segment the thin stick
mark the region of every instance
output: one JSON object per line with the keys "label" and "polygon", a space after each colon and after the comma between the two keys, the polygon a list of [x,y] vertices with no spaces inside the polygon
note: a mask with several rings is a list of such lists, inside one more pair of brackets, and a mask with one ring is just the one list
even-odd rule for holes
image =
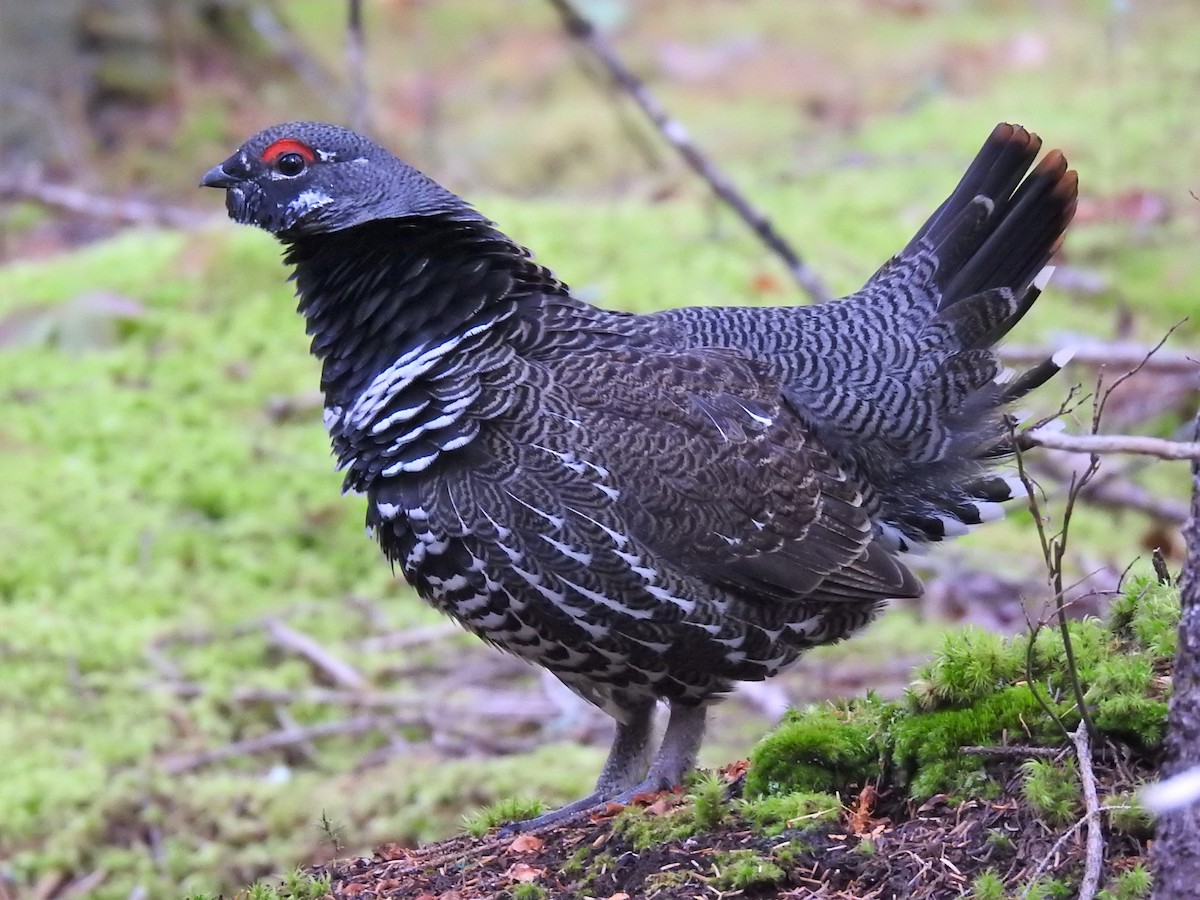
{"label": "thin stick", "polygon": [[1081,900],[1092,900],[1099,887],[1102,870],[1104,846],[1100,817],[1100,807],[1092,761],[1088,729],[1082,721],[1072,735],[1077,754],[1085,806],[1087,826],[1085,868],[1078,895]]}
{"label": "thin stick", "polygon": [[[1159,350],[1149,357],[1152,348],[1130,342],[1107,342],[1086,340],[1081,343],[1072,340],[1070,345],[1072,350],[1071,365],[1092,367],[1107,366],[1118,368],[1134,367],[1141,363],[1146,371],[1200,375],[1200,354]],[[1048,358],[1061,348],[1025,345],[1005,344],[997,348],[1002,360],[1014,364],[1037,364]]]}
{"label": "thin stick", "polygon": [[578,11],[569,0],[549,0],[561,16],[567,33],[586,47],[606,68],[616,84],[628,94],[649,118],[657,130],[697,174],[707,182],[717,196],[733,210],[775,254],[781,258],[802,290],[816,303],[829,299],[829,294],[816,274],[778,233],[766,216],[737,191],[731,182],[693,142],[686,128],[677,120],[671,117],[638,76],[631,71],[597,32],[595,26]]}
{"label": "thin stick", "polygon": [[1023,759],[1032,758],[1054,758],[1060,755],[1063,751],[1055,748],[1015,746],[964,746],[959,748],[959,752],[965,755],[978,756],[991,756],[1001,758]]}
{"label": "thin stick", "polygon": [[422,722],[404,720],[396,717],[360,716],[350,719],[295,729],[287,729],[195,753],[168,757],[162,761],[161,766],[168,774],[180,774],[215,763],[242,756],[259,754],[299,744],[305,744],[320,737],[353,735],[371,731],[382,731],[390,727],[420,725]]}
{"label": "thin stick", "polygon": [[34,171],[0,178],[0,201],[31,202],[49,208],[121,224],[191,229],[210,224],[218,220],[215,216],[182,207],[94,194],[77,188],[46,182]]}
{"label": "thin stick", "polygon": [[1092,454],[1134,454],[1151,456],[1166,460],[1200,460],[1200,442],[1190,441],[1176,441],[1136,435],[1070,435],[1041,428],[1033,428],[1020,432],[1020,439],[1027,443],[1045,448]]}
{"label": "thin stick", "polygon": [[303,656],[321,670],[336,684],[351,689],[362,690],[367,687],[367,681],[354,667],[335,656],[310,636],[294,629],[279,620],[271,620],[264,624],[268,634],[275,644]]}
{"label": "thin stick", "polygon": [[368,93],[365,69],[365,46],[361,0],[349,0],[346,60],[351,82],[350,113],[350,125],[353,130],[364,132],[368,130],[370,125],[368,102]]}

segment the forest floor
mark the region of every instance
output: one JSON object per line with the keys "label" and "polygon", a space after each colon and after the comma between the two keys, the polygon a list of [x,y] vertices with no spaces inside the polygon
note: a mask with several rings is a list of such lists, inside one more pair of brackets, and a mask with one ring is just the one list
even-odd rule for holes
{"label": "forest floor", "polygon": [[[989,764],[989,772],[1004,788],[996,797],[956,801],[941,794],[915,805],[894,792],[867,787],[848,799],[844,813],[831,825],[790,828],[770,837],[733,813],[709,831],[643,848],[613,825],[616,809],[603,810],[581,821],[533,834],[473,838],[464,835],[414,849],[384,845],[372,857],[341,861],[313,872],[330,879],[330,892],[335,898],[449,900],[503,897],[657,898],[661,900],[691,900],[698,897],[808,897],[936,900],[964,895],[987,897],[987,879],[1034,886],[1034,895],[1057,896],[1063,882],[1056,879],[1083,871],[1086,849],[1083,828],[1055,829],[1023,798],[1021,760],[1009,758]],[[1097,755],[1095,769],[1101,793],[1114,794],[1131,789],[1152,771],[1144,761],[1133,761],[1109,747]],[[1132,835],[1106,835],[1105,871],[1118,883],[1142,861],[1146,842]],[[647,815],[661,814],[683,798],[671,794],[646,797]]]}

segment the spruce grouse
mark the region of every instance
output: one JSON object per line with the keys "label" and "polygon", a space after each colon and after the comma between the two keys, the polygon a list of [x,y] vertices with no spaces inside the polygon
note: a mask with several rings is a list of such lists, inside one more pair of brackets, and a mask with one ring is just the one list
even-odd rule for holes
{"label": "spruce grouse", "polygon": [[[291,122],[261,131],[203,177],[202,186],[224,188],[230,217],[273,232],[285,245],[314,354],[321,360],[325,418],[347,491],[366,494],[368,529],[422,597],[486,641],[548,669],[567,686],[617,720],[616,735],[593,794],[540,820],[677,784],[696,761],[708,704],[739,681],[770,678],[811,647],[843,639],[870,621],[886,599],[916,597],[922,589],[899,555],[999,515],[1011,483],[992,471],[1007,449],[1004,407],[1057,372],[1061,358],[1006,379],[993,348],[1037,299],[1076,205],[1077,177],[1057,150],[1030,170],[1042,142],[1019,125],[997,125],[953,192],[905,247],[852,296],[816,306],[687,308],[637,315],[600,309],[584,301],[470,205],[363,136],[325,123]],[[657,755],[650,761],[652,715],[658,700],[670,705],[670,718]]]}

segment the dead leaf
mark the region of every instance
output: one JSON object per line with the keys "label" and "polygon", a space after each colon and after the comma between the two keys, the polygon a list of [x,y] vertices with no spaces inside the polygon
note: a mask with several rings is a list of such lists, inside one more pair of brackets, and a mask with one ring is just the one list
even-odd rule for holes
{"label": "dead leaf", "polygon": [[872,811],[877,795],[874,785],[868,784],[860,792],[856,804],[849,817],[849,827],[852,834],[860,835],[869,831],[873,825]]}
{"label": "dead leaf", "polygon": [[739,760],[729,764],[721,770],[721,775],[727,782],[733,782],[746,775],[749,769],[749,764],[748,760]]}
{"label": "dead leaf", "polygon": [[531,882],[545,874],[545,869],[537,868],[523,862],[517,862],[504,873],[504,877],[520,882]]}
{"label": "dead leaf", "polygon": [[519,834],[508,847],[511,852],[520,853],[527,853],[536,851],[542,848],[544,844],[543,840],[532,834]]}
{"label": "dead leaf", "polygon": [[684,800],[683,796],[676,794],[664,794],[645,808],[646,815],[659,816],[664,815],[681,804]]}
{"label": "dead leaf", "polygon": [[628,893],[622,892],[618,892],[611,895],[606,900],[629,900],[630,896]]}

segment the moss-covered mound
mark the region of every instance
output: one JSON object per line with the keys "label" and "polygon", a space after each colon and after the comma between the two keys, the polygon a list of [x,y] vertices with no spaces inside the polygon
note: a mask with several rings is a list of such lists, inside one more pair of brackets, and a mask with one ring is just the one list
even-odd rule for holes
{"label": "moss-covered mound", "polygon": [[[943,793],[961,797],[988,796],[1000,788],[987,769],[988,759],[1020,757],[1019,747],[1068,747],[1068,733],[1080,724],[1063,637],[1056,628],[1045,628],[1009,640],[972,628],[949,634],[937,656],[918,671],[904,703],[886,703],[870,698],[794,712],[754,750],[745,788],[749,796],[821,791],[885,781],[916,802]],[[1140,582],[1116,601],[1109,623],[1090,618],[1067,625],[1078,677],[1097,738],[1115,743],[1141,758],[1153,760],[1163,738],[1178,619],[1178,595],[1173,589]]]}

